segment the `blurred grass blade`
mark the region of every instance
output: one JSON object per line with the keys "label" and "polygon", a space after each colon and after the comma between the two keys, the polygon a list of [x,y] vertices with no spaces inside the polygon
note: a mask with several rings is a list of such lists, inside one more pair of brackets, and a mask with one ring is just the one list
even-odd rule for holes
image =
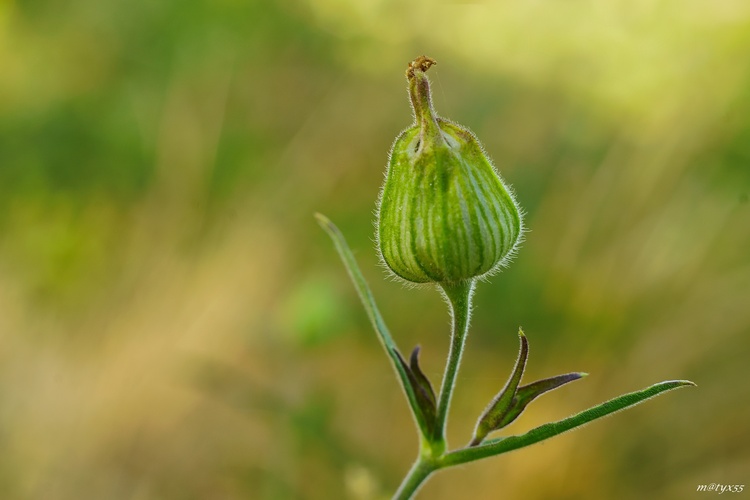
{"label": "blurred grass blade", "polygon": [[629,408],[667,391],[686,386],[696,386],[693,382],[685,380],[661,382],[642,390],[620,396],[557,422],[548,423],[533,429],[522,435],[490,440],[480,446],[470,447],[449,453],[441,460],[440,467],[445,467],[469,462],[483,458],[497,455],[525,447],[550,438],[621,410]]}
{"label": "blurred grass blade", "polygon": [[332,240],[339,254],[356,289],[368,316],[397,374],[410,406],[417,425],[424,436],[430,436],[429,431],[432,424],[426,420],[426,416],[421,409],[420,403],[411,379],[415,376],[408,372],[408,366],[404,361],[384,322],[375,302],[374,298],[342,233],[328,218],[319,213],[315,213],[315,218]]}

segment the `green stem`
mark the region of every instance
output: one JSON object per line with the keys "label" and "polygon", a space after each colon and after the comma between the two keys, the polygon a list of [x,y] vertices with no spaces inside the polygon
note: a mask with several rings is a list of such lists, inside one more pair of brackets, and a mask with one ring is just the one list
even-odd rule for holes
{"label": "green stem", "polygon": [[421,454],[413,465],[409,472],[394,495],[392,500],[409,500],[418,490],[430,475],[436,470],[436,466],[430,461],[425,459]]}
{"label": "green stem", "polygon": [[[318,221],[332,239],[352,279],[369,317],[396,371],[412,410],[420,432],[420,454],[394,496],[395,500],[411,498],[432,473],[443,468],[466,463],[518,449],[547,439],[613,413],[636,405],[659,394],[678,388],[695,384],[687,380],[665,381],[642,390],[620,396],[560,421],[545,424],[520,435],[472,443],[469,447],[446,453],[447,443],[445,439],[447,416],[470,321],[471,303],[475,284],[474,280],[452,283],[441,283],[440,286],[450,306],[452,317],[452,333],[448,359],[437,404],[434,426],[427,421],[424,411],[420,411],[420,401],[409,377],[413,377],[398,350],[378,310],[369,288],[343,236],[333,223],[321,214],[315,214]],[[561,377],[554,377],[521,388],[527,390],[540,382],[549,383]],[[582,374],[574,373],[562,377],[574,375],[579,378]]]}
{"label": "green stem", "polygon": [[442,289],[450,305],[452,317],[452,327],[451,342],[446,366],[438,399],[435,428],[435,434],[432,439],[433,455],[440,456],[447,449],[446,432],[447,417],[464,346],[470,321],[471,303],[475,283],[474,279],[451,284],[445,283],[441,284]]}

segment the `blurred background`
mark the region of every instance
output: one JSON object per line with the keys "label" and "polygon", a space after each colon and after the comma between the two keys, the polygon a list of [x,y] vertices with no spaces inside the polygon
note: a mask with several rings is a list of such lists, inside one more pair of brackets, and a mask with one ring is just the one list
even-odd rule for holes
{"label": "blurred background", "polygon": [[391,369],[329,239],[312,219],[317,210],[329,216],[346,234],[402,352],[421,343],[424,370],[438,385],[448,345],[449,317],[433,289],[410,290],[386,278],[373,249],[373,213],[391,142],[412,120],[403,74],[409,61],[424,53],[439,61],[430,72],[437,111],[475,131],[527,213],[527,240],[510,268],[478,288],[474,318],[448,429],[452,446],[468,442],[476,417],[503,385],[517,353],[517,327],[524,327],[532,347],[525,381],[581,369],[591,376],[539,399],[507,432],[518,433],[660,380],[687,377],[698,384],[525,450],[439,473],[422,490],[420,499],[680,499],[696,496],[697,484],[750,482],[750,203],[750,3],[743,1],[396,2],[384,0],[192,0],[163,2],[0,0],[0,394],[0,498],[9,499],[382,499],[392,493],[418,452],[415,429]]}

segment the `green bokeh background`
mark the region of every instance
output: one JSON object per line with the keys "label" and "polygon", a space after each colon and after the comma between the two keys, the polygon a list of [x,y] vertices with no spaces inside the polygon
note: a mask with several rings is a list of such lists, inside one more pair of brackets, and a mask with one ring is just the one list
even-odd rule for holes
{"label": "green bokeh background", "polygon": [[468,441],[476,417],[504,382],[516,355],[518,326],[524,327],[532,346],[526,381],[578,369],[592,376],[538,400],[507,432],[517,433],[659,380],[687,377],[698,384],[528,449],[437,474],[422,491],[421,499],[692,499],[698,485],[750,483],[750,60],[750,4],[742,0],[502,2],[350,0],[192,0],[164,2],[0,0],[0,395],[0,496],[4,499],[387,499],[417,453],[417,440],[405,401],[332,246],[311,215],[319,210],[339,225],[349,240],[395,337],[405,352],[420,343],[425,372],[437,383],[447,350],[449,317],[434,289],[410,290],[386,278],[373,249],[373,213],[391,141],[411,120],[403,76],[407,62],[424,53],[438,60],[431,74],[438,112],[475,130],[526,211],[527,239],[511,267],[478,289],[474,318],[450,420],[449,437],[454,446]]}

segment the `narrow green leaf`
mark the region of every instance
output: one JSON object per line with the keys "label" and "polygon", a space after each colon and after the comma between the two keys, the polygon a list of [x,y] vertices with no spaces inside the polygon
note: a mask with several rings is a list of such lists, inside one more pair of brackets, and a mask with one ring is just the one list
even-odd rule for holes
{"label": "narrow green leaf", "polygon": [[519,337],[520,343],[519,354],[515,366],[511,375],[505,386],[498,394],[488,406],[480,418],[477,424],[472,441],[472,445],[480,443],[491,431],[497,429],[505,414],[510,410],[514,403],[514,397],[526,366],[528,355],[528,341],[521,328],[519,330]]}
{"label": "narrow green leaf", "polygon": [[410,380],[410,372],[399,352],[396,344],[393,340],[378,309],[370,289],[342,233],[329,219],[320,213],[316,213],[315,218],[332,240],[354,285],[369,318],[378,336],[380,341],[389,357],[409,403],[416,422],[420,430],[424,433],[428,425],[426,421],[424,421],[419,402]]}
{"label": "narrow green leaf", "polygon": [[315,216],[318,222],[332,240],[337,250],[358,293],[369,318],[380,339],[386,347],[393,348],[397,347],[391,336],[381,316],[369,287],[361,272],[357,263],[343,235],[337,227],[327,217],[317,212]]}
{"label": "narrow green leaf", "polygon": [[528,446],[547,439],[624,409],[629,408],[665,392],[686,386],[696,386],[693,382],[685,380],[660,382],[645,389],[620,396],[557,422],[550,423],[537,427],[522,435],[490,440],[479,446],[469,447],[446,454],[440,461],[440,468],[460,464],[504,453]]}

